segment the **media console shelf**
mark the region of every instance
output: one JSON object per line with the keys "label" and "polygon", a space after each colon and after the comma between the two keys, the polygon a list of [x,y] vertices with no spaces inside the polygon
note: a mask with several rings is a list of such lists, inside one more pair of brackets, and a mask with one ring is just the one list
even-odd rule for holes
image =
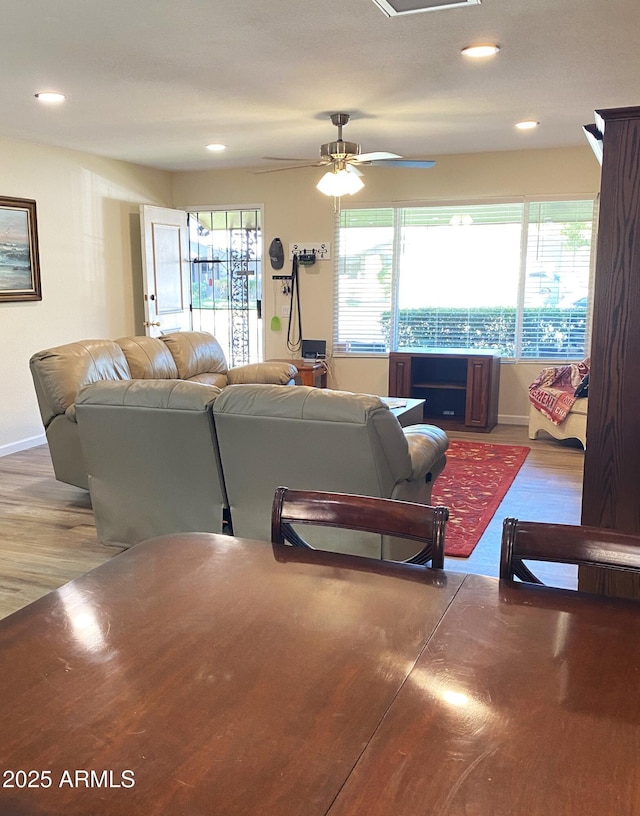
{"label": "media console shelf", "polygon": [[424,419],[444,427],[489,432],[497,423],[500,368],[500,353],[488,350],[448,349],[432,349],[428,350],[415,348],[389,354],[389,396],[425,399]]}

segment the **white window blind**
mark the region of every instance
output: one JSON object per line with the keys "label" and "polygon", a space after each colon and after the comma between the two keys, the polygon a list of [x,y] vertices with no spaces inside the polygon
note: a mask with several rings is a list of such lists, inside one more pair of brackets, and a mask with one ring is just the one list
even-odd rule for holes
{"label": "white window blind", "polygon": [[584,357],[587,342],[589,282],[594,201],[525,202],[344,210],[339,214],[334,353],[381,352],[411,348],[487,348],[499,350],[503,356],[532,359]]}
{"label": "white window blind", "polygon": [[558,201],[554,202],[530,202],[528,207],[523,319],[520,356],[530,358],[554,357],[559,355],[571,358],[585,355],[594,202],[590,201]]}
{"label": "white window blind", "polygon": [[384,352],[389,348],[386,327],[390,308],[394,243],[394,209],[387,208],[370,210],[344,210],[341,215],[339,238],[339,273],[337,279],[336,294],[334,352]]}

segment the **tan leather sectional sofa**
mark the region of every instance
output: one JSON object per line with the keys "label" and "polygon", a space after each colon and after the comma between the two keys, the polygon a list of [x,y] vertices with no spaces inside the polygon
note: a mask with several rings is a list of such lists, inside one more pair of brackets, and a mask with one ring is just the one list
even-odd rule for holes
{"label": "tan leather sectional sofa", "polygon": [[178,379],[212,386],[219,391],[232,383],[262,383],[285,384],[292,382],[298,370],[292,364],[285,362],[260,363],[228,368],[225,356],[217,340],[208,332],[180,332],[160,338],[141,336],[127,337],[116,340],[84,340],[47,349],[33,355],[29,363],[57,480],[88,489],[87,471],[80,443],[75,411],[76,396],[82,387],[100,381],[153,380]]}

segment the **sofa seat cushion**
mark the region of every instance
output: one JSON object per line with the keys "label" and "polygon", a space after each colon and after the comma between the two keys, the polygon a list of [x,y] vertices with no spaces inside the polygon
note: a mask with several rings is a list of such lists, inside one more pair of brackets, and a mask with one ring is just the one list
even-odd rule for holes
{"label": "sofa seat cushion", "polygon": [[143,336],[119,338],[116,342],[124,352],[133,379],[179,379],[178,370],[174,360],[166,344],[159,338]]}
{"label": "sofa seat cushion", "polygon": [[179,378],[189,380],[201,374],[208,373],[225,375],[227,371],[227,363],[223,351],[216,339],[211,334],[204,332],[186,331],[188,332],[177,332],[161,337],[161,341],[166,344],[175,362]]}

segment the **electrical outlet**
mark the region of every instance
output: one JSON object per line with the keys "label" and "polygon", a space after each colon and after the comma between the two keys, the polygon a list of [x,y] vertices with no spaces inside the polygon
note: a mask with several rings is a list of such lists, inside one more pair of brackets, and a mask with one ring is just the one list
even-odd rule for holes
{"label": "electrical outlet", "polygon": [[290,314],[290,307],[288,304],[286,305],[281,306],[281,316],[285,318],[288,318]]}

